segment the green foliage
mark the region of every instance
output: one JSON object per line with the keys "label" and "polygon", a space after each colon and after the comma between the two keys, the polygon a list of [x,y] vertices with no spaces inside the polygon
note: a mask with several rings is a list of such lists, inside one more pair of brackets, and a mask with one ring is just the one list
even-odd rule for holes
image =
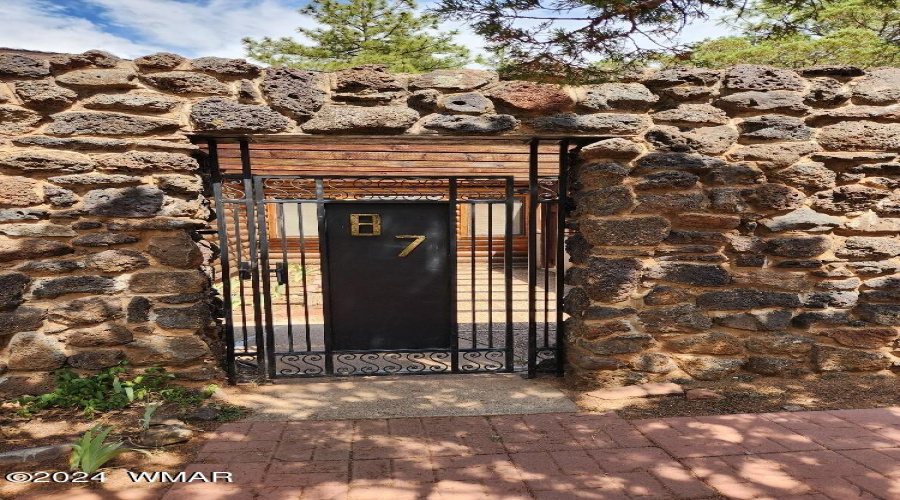
{"label": "green foliage", "polygon": [[116,366],[105,369],[96,374],[82,377],[67,368],[56,370],[57,386],[53,392],[37,396],[26,396],[17,400],[22,407],[21,413],[28,415],[34,412],[50,408],[78,408],[83,410],[85,414],[90,415],[94,413],[123,408],[136,401],[146,399],[148,395],[163,389],[174,376],[159,368],[151,368],[129,380],[124,380],[121,376],[125,371],[125,361]]}
{"label": "green foliage", "polygon": [[162,406],[163,402],[154,402],[148,404],[145,408],[143,415],[139,422],[141,431],[145,431],[149,429],[152,419],[154,413]]}
{"label": "green foliage", "polygon": [[215,420],[219,422],[228,422],[240,419],[247,415],[249,413],[249,409],[243,406],[219,403],[212,403],[219,411],[219,415]]}
{"label": "green foliage", "polygon": [[104,442],[113,428],[111,426],[104,429],[98,424],[84,434],[78,441],[73,444],[73,448],[69,463],[71,470],[84,472],[88,474],[93,474],[107,462],[121,454],[130,451],[142,451],[124,447],[122,442],[108,444]]}
{"label": "green foliage", "polygon": [[168,403],[174,404],[182,410],[189,407],[198,405],[211,396],[219,387],[215,384],[208,384],[203,390],[199,391],[178,386],[169,387],[158,391],[158,396]]}
{"label": "green foliage", "polygon": [[[669,54],[677,45],[677,36],[685,26],[696,20],[707,18],[709,10],[739,8],[744,0],[557,0],[545,3],[534,0],[438,0],[434,11],[443,18],[467,23],[488,42],[488,50],[495,54],[502,54],[498,69],[507,77],[556,81],[591,81],[608,79],[610,67],[620,70],[661,54]],[[805,0],[785,0],[789,3],[798,3]]]}
{"label": "green foliage", "polygon": [[737,36],[703,40],[677,62],[687,61],[700,66],[713,67],[724,67],[739,63],[766,64],[793,68],[821,64],[843,64],[867,67],[897,64],[900,60],[900,3],[896,0],[826,0],[806,3],[793,8],[776,0],[756,0],[734,21],[744,34]]}
{"label": "green foliage", "polygon": [[459,68],[471,61],[468,48],[452,42],[457,31],[439,32],[438,18],[431,14],[417,15],[415,0],[312,0],[307,6],[299,10],[300,14],[309,18],[309,24],[317,24],[323,27],[296,29],[305,40],[299,41],[288,37],[277,39],[267,37],[257,40],[246,37],[243,41],[248,56],[259,61],[274,65],[329,71],[369,63],[386,65],[391,71],[416,73],[442,69]]}

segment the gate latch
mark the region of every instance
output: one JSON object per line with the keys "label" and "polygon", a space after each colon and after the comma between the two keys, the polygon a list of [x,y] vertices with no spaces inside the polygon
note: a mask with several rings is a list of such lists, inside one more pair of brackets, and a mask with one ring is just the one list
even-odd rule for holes
{"label": "gate latch", "polygon": [[287,272],[287,268],[284,262],[277,262],[274,268],[270,269],[270,273],[275,274],[277,281],[278,285],[283,285],[287,283],[287,279],[288,277]]}
{"label": "gate latch", "polygon": [[241,280],[252,280],[252,270],[250,262],[240,262],[238,270],[238,275]]}

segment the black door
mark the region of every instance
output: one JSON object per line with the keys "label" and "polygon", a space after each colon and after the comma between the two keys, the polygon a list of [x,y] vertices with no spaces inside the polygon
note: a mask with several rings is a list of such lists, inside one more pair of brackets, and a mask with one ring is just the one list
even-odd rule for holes
{"label": "black door", "polygon": [[450,349],[452,334],[452,302],[450,255],[452,239],[450,205],[446,203],[393,203],[342,202],[327,204],[325,210],[329,297],[331,344],[336,351],[353,350]]}

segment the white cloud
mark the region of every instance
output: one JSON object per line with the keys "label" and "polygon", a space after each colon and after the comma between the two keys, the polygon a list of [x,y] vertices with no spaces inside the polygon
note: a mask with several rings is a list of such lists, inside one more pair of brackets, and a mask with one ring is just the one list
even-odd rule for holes
{"label": "white cloud", "polygon": [[66,15],[51,2],[40,0],[33,0],[25,2],[18,0],[0,0],[0,43],[0,47],[6,47],[55,52],[81,52],[92,49],[103,49],[125,57],[141,55],[160,50],[161,46],[153,44],[137,43],[125,38],[104,32],[102,28],[88,20]]}
{"label": "white cloud", "polygon": [[304,20],[296,11],[303,2],[274,0],[249,1],[241,0],[208,0],[200,4],[174,0],[85,0],[102,10],[104,19],[120,28],[134,33],[135,38],[166,46],[168,50],[190,57],[206,56],[243,57],[244,53],[240,40],[244,37],[279,37],[296,35],[295,30]]}
{"label": "white cloud", "polygon": [[[131,58],[162,50],[178,53],[187,57],[213,56],[230,57],[244,57],[243,48],[240,41],[243,37],[297,37],[296,28],[304,23],[311,28],[311,21],[298,15],[296,11],[307,0],[201,0],[192,2],[185,0],[82,0],[81,7],[91,6],[97,13],[90,18],[103,20],[98,22],[72,15],[52,0],[0,0],[0,47],[75,53],[97,48],[109,51],[122,57]],[[713,19],[692,23],[679,39],[684,43],[727,34],[728,30]],[[457,41],[471,49],[476,54],[484,54],[485,41],[462,23],[445,23],[441,28],[459,30]]]}

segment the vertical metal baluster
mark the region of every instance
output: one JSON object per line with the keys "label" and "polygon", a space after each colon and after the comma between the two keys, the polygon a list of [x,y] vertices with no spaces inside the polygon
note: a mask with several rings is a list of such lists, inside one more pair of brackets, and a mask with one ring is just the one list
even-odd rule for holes
{"label": "vertical metal baluster", "polygon": [[255,190],[248,144],[246,139],[240,139],[240,152],[247,205],[247,234],[249,243],[251,264],[253,295],[254,302],[253,306],[257,353],[258,373],[261,378],[267,378],[267,360],[266,356],[267,340],[262,310],[262,300],[268,300],[260,296],[260,281],[265,270],[265,278],[264,283],[268,283],[268,267],[261,269],[259,263],[259,243],[256,230],[258,221],[254,218],[255,201],[260,200],[259,206],[263,206],[262,201],[264,197],[261,183]]}
{"label": "vertical metal baluster", "polygon": [[271,272],[268,239],[269,230],[266,214],[266,205],[263,201],[265,195],[262,181],[257,178],[255,189],[258,202],[256,206],[259,241],[259,253],[258,260],[262,285],[262,298],[266,339],[266,353],[268,374],[270,379],[274,378],[276,373],[275,336],[271,283]]}
{"label": "vertical metal baluster", "polygon": [[323,300],[323,316],[324,320],[323,330],[323,334],[325,357],[325,369],[327,375],[334,375],[334,362],[332,354],[333,339],[332,335],[330,315],[330,288],[328,280],[327,251],[327,231],[325,215],[325,205],[324,182],[320,176],[315,179],[316,184],[317,210],[317,215],[319,238],[320,269],[322,278]]}
{"label": "vertical metal baluster", "polygon": [[458,282],[458,265],[457,236],[462,220],[457,221],[457,177],[449,177],[449,191],[448,196],[449,200],[448,215],[450,219],[448,226],[448,236],[449,240],[448,251],[448,261],[450,265],[450,293],[452,298],[450,315],[451,319],[451,372],[456,374],[459,370],[459,329],[458,306],[459,297]]}
{"label": "vertical metal baluster", "polygon": [[241,304],[241,312],[242,334],[245,354],[249,351],[249,344],[247,318],[246,300],[244,280],[240,273],[243,267],[243,246],[240,225],[240,213],[242,208],[246,213],[246,199],[245,202],[238,206],[237,205],[232,208],[232,217],[235,230],[236,250],[236,259],[238,267],[238,281]]}
{"label": "vertical metal baluster", "polygon": [[538,165],[539,139],[534,138],[530,141],[529,158],[529,209],[528,236],[528,371],[528,377],[534,377],[536,365],[536,342],[537,330],[536,321],[537,317],[536,304],[537,254],[537,220],[536,222],[538,203]]}
{"label": "vertical metal baluster", "polygon": [[477,204],[473,202],[469,202],[470,212],[469,216],[470,224],[470,260],[471,298],[472,336],[471,343],[473,348],[477,348],[477,329],[476,306],[476,240],[475,215]]}
{"label": "vertical metal baluster", "polygon": [[493,244],[492,246],[493,235],[492,212],[493,202],[489,201],[487,205],[488,209],[488,253],[487,272],[488,282],[487,286],[488,294],[488,347],[493,349],[493,317],[492,310],[493,302],[492,297],[493,291],[492,268],[492,264],[493,260],[492,255]]}
{"label": "vertical metal baluster", "polygon": [[543,343],[543,347],[549,347],[549,330],[550,326],[549,317],[549,297],[550,283],[549,279],[550,249],[551,242],[550,237],[551,218],[550,216],[552,205],[550,201],[545,201],[542,206],[541,215],[542,213],[542,230],[541,235],[543,251],[544,270],[543,283],[543,296],[544,326],[543,330],[544,336]]}
{"label": "vertical metal baluster", "polygon": [[306,262],[306,243],[304,231],[303,214],[303,203],[297,203],[300,249],[300,259],[302,270],[302,287],[304,307],[305,336],[306,344],[306,351],[311,351],[311,331],[309,305],[308,282],[308,268]]}
{"label": "vertical metal baluster", "polygon": [[229,240],[227,232],[226,204],[223,200],[221,171],[219,167],[218,158],[217,142],[212,139],[207,140],[208,156],[204,157],[207,169],[211,174],[216,212],[217,232],[219,243],[219,256],[221,269],[220,278],[222,282],[222,289],[224,312],[226,347],[226,370],[228,382],[233,385],[237,382],[236,371],[235,348],[231,283],[231,270],[229,260]]}
{"label": "vertical metal baluster", "polygon": [[514,357],[515,343],[513,305],[513,223],[514,197],[514,178],[508,177],[506,181],[505,204],[505,227],[504,250],[504,277],[506,318],[506,370],[510,372],[514,371]]}
{"label": "vertical metal baluster", "polygon": [[287,236],[284,217],[284,203],[276,203],[277,229],[281,242],[283,273],[284,281],[286,316],[288,324],[288,352],[294,352],[294,343],[292,313],[289,272],[289,266],[287,244]]}
{"label": "vertical metal baluster", "polygon": [[566,211],[568,196],[569,150],[570,140],[564,139],[560,144],[558,193],[557,202],[557,228],[556,291],[556,367],[558,375],[562,375],[564,371],[564,361],[565,357],[564,346],[564,338],[563,303],[565,292],[565,261],[566,257],[565,248]]}

